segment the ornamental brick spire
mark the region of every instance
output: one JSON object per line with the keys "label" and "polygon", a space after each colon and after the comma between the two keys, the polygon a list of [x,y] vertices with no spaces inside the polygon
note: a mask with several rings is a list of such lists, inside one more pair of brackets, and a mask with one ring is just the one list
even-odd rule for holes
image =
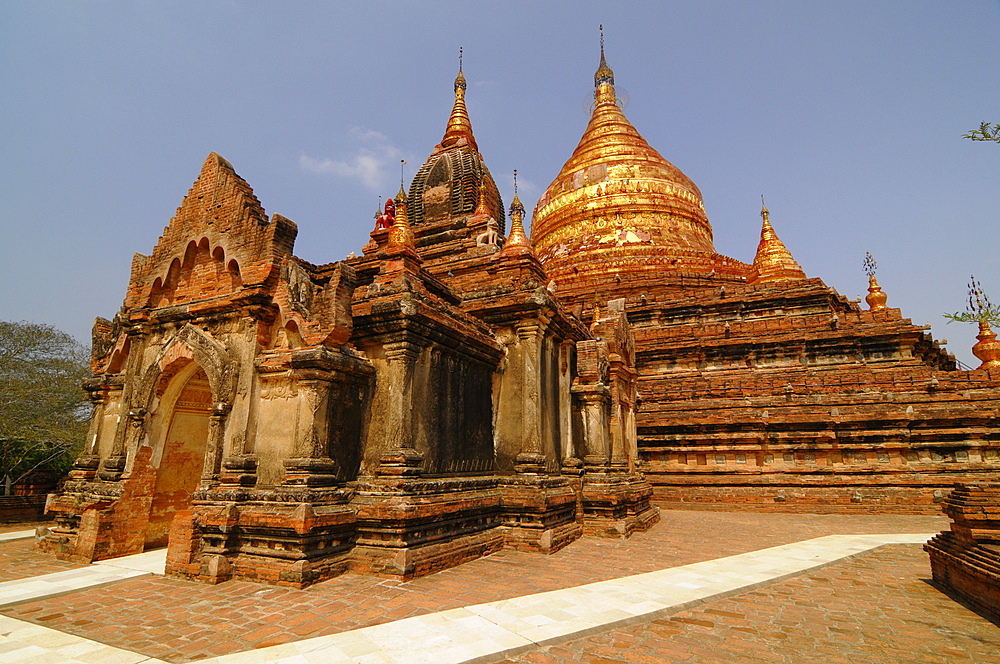
{"label": "ornamental brick spire", "polygon": [[467,85],[462,68],[462,51],[460,47],[459,70],[454,85],[455,100],[443,139],[435,149],[434,154],[462,145],[467,145],[478,152],[478,147],[474,138],[472,126],[465,103],[465,94]]}
{"label": "ornamental brick spire", "polygon": [[753,264],[753,274],[750,279],[749,283],[757,283],[798,279],[806,278],[805,273],[776,234],[769,220],[769,212],[762,197],[762,226],[761,237]]}

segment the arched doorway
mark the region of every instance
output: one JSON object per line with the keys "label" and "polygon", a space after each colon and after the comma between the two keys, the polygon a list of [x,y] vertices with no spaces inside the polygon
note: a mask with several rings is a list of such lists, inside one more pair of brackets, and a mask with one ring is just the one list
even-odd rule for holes
{"label": "arched doorway", "polygon": [[155,458],[156,476],[145,539],[145,548],[167,546],[171,523],[175,513],[190,506],[191,494],[197,489],[202,473],[209,430],[212,401],[212,394],[207,376],[204,370],[199,367],[192,373],[182,371],[174,380],[183,381],[183,387],[174,401],[162,446],[157,452],[158,464]]}

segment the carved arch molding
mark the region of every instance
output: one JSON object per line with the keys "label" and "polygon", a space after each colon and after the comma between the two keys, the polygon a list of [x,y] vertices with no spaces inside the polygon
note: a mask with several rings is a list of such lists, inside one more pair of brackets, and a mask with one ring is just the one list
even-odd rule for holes
{"label": "carved arch molding", "polygon": [[188,350],[192,360],[201,366],[207,375],[213,402],[217,404],[231,404],[235,396],[239,370],[238,365],[226,346],[192,324],[188,323],[181,328],[165,345],[154,362],[148,366],[142,376],[135,394],[134,407],[147,409],[151,406],[155,389],[165,369],[171,362],[171,356],[185,356],[189,354],[179,351]]}

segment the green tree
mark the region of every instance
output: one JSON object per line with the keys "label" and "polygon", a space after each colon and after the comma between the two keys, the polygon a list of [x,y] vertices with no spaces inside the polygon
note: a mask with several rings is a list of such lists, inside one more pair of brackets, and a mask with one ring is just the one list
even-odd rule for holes
{"label": "green tree", "polygon": [[0,321],[0,482],[6,495],[13,486],[36,470],[65,471],[82,445],[85,437],[89,408],[79,383],[89,375],[86,349],[72,337],[50,326],[23,322]]}
{"label": "green tree", "polygon": [[1000,143],[1000,124],[991,124],[987,122],[983,122],[979,129],[973,130],[963,135],[964,138],[976,141],[991,141]]}

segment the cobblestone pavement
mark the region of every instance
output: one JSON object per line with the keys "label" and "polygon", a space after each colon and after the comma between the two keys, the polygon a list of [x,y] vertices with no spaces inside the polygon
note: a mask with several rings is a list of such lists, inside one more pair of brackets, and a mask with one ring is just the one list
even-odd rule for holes
{"label": "cobblestone pavement", "polygon": [[[913,516],[809,515],[664,511],[659,525],[626,541],[585,538],[550,556],[507,551],[407,583],[373,577],[348,574],[301,591],[236,581],[213,586],[161,577],[145,577],[9,607],[4,614],[173,662],[181,662],[334,633],[435,611],[573,586],[747,552],[824,535],[903,532],[935,532],[949,527],[945,517]],[[880,584],[882,576],[896,584],[880,590],[890,603],[905,604],[911,600],[899,590],[899,577],[940,598],[943,606],[962,608],[919,580],[928,576],[925,559],[922,571],[910,561],[901,578],[890,562],[869,581]],[[667,621],[687,634],[704,626]],[[859,591],[849,601],[864,605],[866,588],[848,585]],[[983,629],[996,635],[997,629],[987,622]],[[530,656],[551,656],[550,652],[540,651]],[[15,543],[1,543],[1,553]],[[767,630],[756,638],[766,641]],[[823,618],[816,611],[810,620]],[[924,555],[917,549],[915,561]]]}
{"label": "cobblestone pavement", "polygon": [[708,601],[692,610],[523,653],[504,662],[524,664],[613,663],[645,664],[671,662],[724,663],[774,663],[875,664],[925,663],[930,664],[1000,664],[1000,628],[947,597],[926,582],[930,575],[929,562],[919,545],[894,545],[745,593]]}

